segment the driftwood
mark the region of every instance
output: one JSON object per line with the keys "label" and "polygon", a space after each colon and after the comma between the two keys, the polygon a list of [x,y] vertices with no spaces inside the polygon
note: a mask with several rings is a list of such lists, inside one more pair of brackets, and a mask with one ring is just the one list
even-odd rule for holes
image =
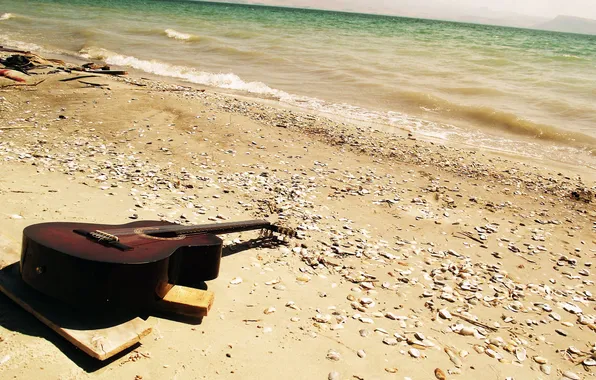
{"label": "driftwood", "polygon": [[[10,130],[23,129],[34,128],[34,126],[9,126],[7,127],[0,127],[0,130]],[[20,191],[10,191],[13,192],[22,192]]]}
{"label": "driftwood", "polygon": [[28,83],[12,84],[8,85],[0,86],[0,89],[10,87],[33,87],[38,85],[44,82],[46,80],[45,78],[35,83],[27,84]]}
{"label": "driftwood", "polygon": [[90,70],[78,68],[73,68],[70,70],[85,72],[95,74],[119,75],[125,75],[129,74],[125,71],[117,70]]}
{"label": "driftwood", "polygon": [[107,84],[101,84],[89,82],[79,80],[80,83],[90,86],[95,87],[106,87],[109,85]]}
{"label": "driftwood", "polygon": [[0,51],[16,53],[25,54],[30,55],[28,54],[32,54],[31,52],[27,51],[20,50],[8,48],[5,47],[0,45]]}
{"label": "driftwood", "polygon": [[95,77],[99,77],[96,75],[82,75],[80,76],[69,78],[59,80],[62,82],[74,81],[73,80],[89,78]]}

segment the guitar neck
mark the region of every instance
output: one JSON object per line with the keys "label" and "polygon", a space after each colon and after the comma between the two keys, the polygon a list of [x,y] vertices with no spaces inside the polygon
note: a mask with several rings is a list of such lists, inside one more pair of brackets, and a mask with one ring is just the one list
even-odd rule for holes
{"label": "guitar neck", "polygon": [[165,227],[166,230],[176,233],[177,235],[194,234],[204,233],[219,234],[226,234],[268,228],[272,227],[271,223],[265,220],[251,220],[249,221],[219,223],[205,224],[206,225],[189,226]]}

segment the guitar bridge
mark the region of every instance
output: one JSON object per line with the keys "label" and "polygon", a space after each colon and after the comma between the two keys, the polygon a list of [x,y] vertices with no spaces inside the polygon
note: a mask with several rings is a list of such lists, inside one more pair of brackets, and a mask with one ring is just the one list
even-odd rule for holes
{"label": "guitar bridge", "polygon": [[95,231],[91,232],[90,231],[89,236],[96,239],[101,242],[117,242],[120,240],[117,236],[98,230]]}

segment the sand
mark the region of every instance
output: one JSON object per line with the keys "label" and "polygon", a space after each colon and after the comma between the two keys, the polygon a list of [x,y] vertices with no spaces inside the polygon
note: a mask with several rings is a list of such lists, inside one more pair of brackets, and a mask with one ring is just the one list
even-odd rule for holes
{"label": "sand", "polygon": [[[15,82],[0,78],[0,266],[19,261],[21,232],[27,225],[54,220],[122,224],[134,220],[162,219],[191,224],[267,217],[299,230],[301,236],[286,247],[258,247],[223,258],[220,276],[207,284],[216,295],[212,311],[198,326],[156,317],[147,319],[154,329],[138,348],[104,364],[86,357],[4,296],[0,297],[0,379],[285,379],[433,379],[438,368],[450,379],[518,379],[560,378],[565,370],[587,379],[593,377],[594,367],[575,364],[595,355],[593,260],[596,254],[596,215],[593,175],[578,168],[564,172],[557,164],[529,161],[418,138],[405,132],[391,134],[280,107],[265,101],[136,78],[103,76],[83,80],[106,85],[101,87],[63,80],[81,73],[38,74],[28,82],[47,79],[40,85],[1,87]],[[224,236],[226,244],[255,237],[255,232]],[[565,302],[582,308],[581,316],[564,310]],[[476,329],[475,336],[462,336],[459,324]],[[461,358],[457,366],[444,351],[447,347]],[[547,359],[549,370],[532,359],[537,355]],[[516,358],[523,347],[528,356],[523,362]],[[451,321],[439,315],[442,308],[450,311]]]}

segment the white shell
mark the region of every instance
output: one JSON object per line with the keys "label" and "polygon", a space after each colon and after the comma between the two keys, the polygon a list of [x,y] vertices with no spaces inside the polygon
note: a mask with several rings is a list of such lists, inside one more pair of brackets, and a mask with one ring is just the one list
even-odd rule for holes
{"label": "white shell", "polygon": [[579,380],[581,379],[579,375],[575,374],[574,372],[568,371],[564,371],[563,373],[562,371],[562,376],[565,378],[573,380]]}
{"label": "white shell", "polygon": [[339,353],[335,351],[331,350],[327,353],[327,354],[326,358],[333,361],[337,361],[340,360],[341,357]]}
{"label": "white shell", "polygon": [[268,307],[268,308],[264,310],[264,314],[271,314],[275,312],[276,310],[276,308],[274,307]]}
{"label": "white shell", "polygon": [[474,335],[476,331],[474,328],[468,326],[464,326],[459,332],[460,335],[467,336],[472,336]]}
{"label": "white shell", "polygon": [[583,363],[584,365],[589,366],[596,366],[596,360],[591,358],[588,358],[583,361]]}
{"label": "white shell", "polygon": [[242,283],[242,278],[238,277],[235,278],[230,281],[230,284],[235,285]]}
{"label": "white shell", "polygon": [[541,364],[547,364],[548,362],[549,361],[545,358],[540,356],[534,356],[533,359],[536,363]]}
{"label": "white shell", "polygon": [[415,358],[419,358],[421,355],[419,350],[415,348],[410,348],[408,351],[409,355]]}
{"label": "white shell", "polygon": [[551,368],[550,366],[546,364],[542,364],[540,367],[540,369],[544,374],[549,375],[551,374]]}
{"label": "white shell", "polygon": [[444,319],[451,320],[452,318],[452,316],[450,312],[446,309],[440,309],[439,312],[439,316]]}
{"label": "white shell", "polygon": [[527,359],[527,354],[525,349],[521,347],[519,347],[515,349],[515,355],[517,359],[521,362],[522,362]]}
{"label": "white shell", "polygon": [[501,359],[502,357],[502,355],[495,351],[491,349],[486,349],[485,352],[487,355],[493,358],[497,359]]}

